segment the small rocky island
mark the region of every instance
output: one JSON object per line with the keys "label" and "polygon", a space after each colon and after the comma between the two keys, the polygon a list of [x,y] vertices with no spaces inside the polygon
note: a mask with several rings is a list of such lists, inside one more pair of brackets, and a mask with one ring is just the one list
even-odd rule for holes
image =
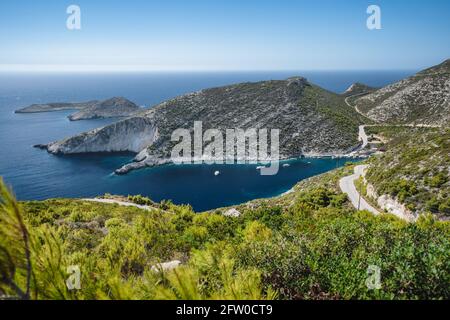
{"label": "small rocky island", "polygon": [[99,118],[126,117],[132,116],[133,115],[140,111],[140,107],[128,100],[122,97],[115,97],[110,99],[99,102],[93,105],[83,109],[67,117],[72,121]]}
{"label": "small rocky island", "polygon": [[35,113],[48,112],[68,110],[81,110],[92,106],[98,103],[100,101],[94,100],[91,101],[78,103],[53,103],[37,104],[33,104],[29,106],[16,110],[15,113]]}
{"label": "small rocky island", "polygon": [[49,112],[67,110],[80,110],[75,113],[68,116],[69,120],[73,121],[90,119],[103,118],[126,117],[132,116],[139,112],[141,108],[132,102],[122,97],[115,97],[102,101],[94,100],[86,102],[76,103],[58,103],[36,104],[14,111],[17,113],[30,113]]}

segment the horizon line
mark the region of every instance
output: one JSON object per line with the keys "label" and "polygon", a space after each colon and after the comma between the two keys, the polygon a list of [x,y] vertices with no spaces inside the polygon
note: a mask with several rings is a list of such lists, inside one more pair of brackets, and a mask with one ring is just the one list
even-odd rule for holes
{"label": "horizon line", "polygon": [[355,72],[396,71],[410,71],[421,70],[421,68],[376,69],[364,68],[315,68],[269,68],[265,69],[261,68],[234,68],[212,67],[198,67],[182,66],[184,67],[166,66],[136,65],[72,65],[24,64],[0,64],[0,73],[98,73],[102,72],[109,73],[118,73],[122,72],[135,73],[168,72],[312,72],[331,72],[329,71],[340,72],[351,71]]}

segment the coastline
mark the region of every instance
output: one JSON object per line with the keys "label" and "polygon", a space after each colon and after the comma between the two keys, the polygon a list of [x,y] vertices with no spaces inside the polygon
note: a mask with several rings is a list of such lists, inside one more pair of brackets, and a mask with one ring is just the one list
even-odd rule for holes
{"label": "coastline", "polygon": [[[148,159],[142,152],[136,155],[134,162],[131,162],[115,170],[113,174],[124,175],[134,170],[154,167],[166,165],[175,163],[169,158],[152,158]],[[333,152],[335,153],[329,153],[307,152],[297,156],[280,156],[277,162],[282,165],[287,162],[307,158],[346,158],[350,159],[363,158],[366,156],[356,154],[356,152],[360,151],[361,143],[351,149],[351,152],[341,153]],[[210,164],[208,162],[213,162],[214,159],[204,157],[200,158],[192,158],[191,163],[182,163],[185,164],[193,164],[198,161],[202,164]],[[249,163],[251,160],[241,164],[253,165],[257,164],[261,165],[268,162]],[[219,164],[226,164],[224,160],[222,163],[216,163]],[[138,162],[137,159],[141,159]]]}

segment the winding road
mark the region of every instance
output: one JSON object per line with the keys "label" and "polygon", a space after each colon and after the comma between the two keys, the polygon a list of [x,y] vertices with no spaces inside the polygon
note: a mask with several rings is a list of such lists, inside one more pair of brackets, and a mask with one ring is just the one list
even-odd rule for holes
{"label": "winding road", "polygon": [[[380,212],[368,203],[359,193],[354,184],[355,180],[360,178],[364,173],[364,171],[369,165],[359,165],[354,168],[354,174],[341,178],[339,182],[340,189],[347,194],[353,206],[359,210],[366,210],[376,215],[380,214]],[[360,140],[364,141],[362,145],[358,150],[363,150],[368,144],[368,138],[364,128],[374,126],[383,126],[383,124],[371,124],[369,125],[360,125],[358,135]],[[405,127],[428,128],[438,128],[441,126],[422,124],[416,124],[384,124],[384,126]],[[367,94],[370,92],[364,92],[345,98],[345,102],[349,107],[354,108],[356,112],[367,118],[367,116],[360,111],[356,105],[354,106],[349,103],[347,99]],[[402,213],[403,214],[395,214],[398,216],[409,221],[409,217],[405,218],[406,214]]]}
{"label": "winding road", "polygon": [[354,174],[341,178],[339,182],[340,189],[347,194],[352,204],[356,209],[362,210],[366,210],[376,215],[380,214],[380,212],[372,206],[360,195],[355,186],[354,181],[362,176],[364,171],[368,166],[366,165],[359,165],[354,168]]}
{"label": "winding road", "polygon": [[[380,212],[368,203],[360,194],[356,188],[354,182],[362,176],[368,165],[359,165],[354,168],[354,174],[341,178],[339,182],[339,186],[343,193],[346,193],[353,206],[358,210],[366,210],[376,215],[380,214]],[[364,128],[368,125],[360,125],[358,135],[360,140],[363,142],[359,150],[363,150],[368,144],[368,138]],[[368,117],[358,109],[356,105],[354,106],[349,103],[348,99],[353,97],[360,96],[367,94],[369,92],[364,92],[359,94],[353,95],[345,98],[345,102],[349,107],[354,108],[356,112],[367,118]]]}
{"label": "winding road", "polygon": [[368,139],[367,135],[365,131],[365,125],[360,125],[359,127],[359,131],[358,135],[360,140],[362,140],[363,144],[361,145],[360,150],[363,150],[368,144]]}
{"label": "winding road", "polygon": [[[358,136],[359,140],[363,142],[362,144],[358,150],[363,150],[368,144],[368,138],[366,133],[365,132],[365,127],[368,125],[360,125],[359,128]],[[362,96],[367,94],[370,92],[365,92],[353,95],[352,95],[345,98],[345,103],[350,107],[355,109],[355,111],[366,118],[368,117],[360,111],[357,107],[355,104],[355,106],[351,105],[348,101],[348,99],[353,97]]]}
{"label": "winding road", "polygon": [[358,97],[356,96],[361,96],[371,93],[369,92],[364,92],[362,93],[361,93],[349,96],[345,98],[345,103],[350,107],[355,109],[355,111],[366,118],[367,118],[367,116],[359,110],[357,106],[355,104],[354,106],[349,103],[348,100],[349,98]]}

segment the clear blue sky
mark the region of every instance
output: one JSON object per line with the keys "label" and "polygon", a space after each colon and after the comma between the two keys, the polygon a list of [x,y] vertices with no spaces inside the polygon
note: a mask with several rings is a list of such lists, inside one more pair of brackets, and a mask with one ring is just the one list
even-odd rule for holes
{"label": "clear blue sky", "polygon": [[[109,1],[80,0],[33,0],[0,0],[0,68],[48,66],[64,67],[77,66],[112,68],[124,68],[216,70],[272,70],[365,69],[420,69],[440,62],[450,57],[450,0],[423,1],[413,0],[313,0],[304,1],[300,0],[152,0]],[[382,12],[382,30],[371,31],[366,28],[367,8],[371,4],[380,5]],[[66,8],[72,4],[80,5],[82,29],[78,31],[69,31],[66,27]]]}

